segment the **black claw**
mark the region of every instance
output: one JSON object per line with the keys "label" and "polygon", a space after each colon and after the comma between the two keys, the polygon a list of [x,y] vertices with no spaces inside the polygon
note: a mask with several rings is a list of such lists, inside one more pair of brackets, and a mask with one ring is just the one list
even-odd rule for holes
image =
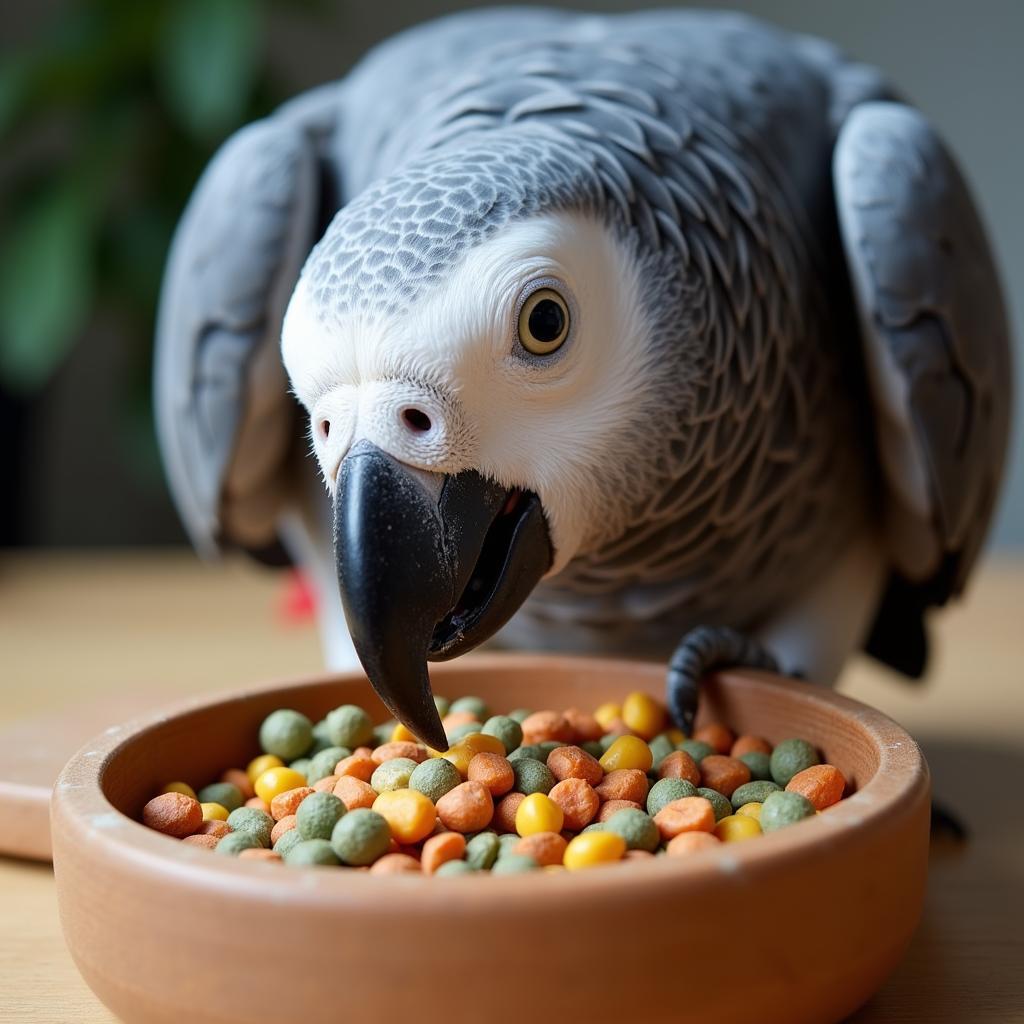
{"label": "black claw", "polygon": [[947,807],[933,802],[931,809],[931,837],[933,841],[939,839],[950,839],[958,843],[964,842],[969,839],[970,835],[969,831],[960,818]]}

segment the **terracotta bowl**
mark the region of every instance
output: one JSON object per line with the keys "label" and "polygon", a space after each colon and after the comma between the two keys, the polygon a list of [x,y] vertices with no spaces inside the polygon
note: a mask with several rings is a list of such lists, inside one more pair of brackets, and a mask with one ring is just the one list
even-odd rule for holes
{"label": "terracotta bowl", "polygon": [[[199,784],[252,757],[258,724],[271,709],[289,705],[317,718],[339,703],[355,702],[384,713],[365,681],[356,675],[307,679],[199,701],[110,730],[75,756],[57,782],[52,807],[54,862],[62,922],[69,947],[86,981],[109,1008],[126,1022],[249,1024],[258,1020],[327,1024],[339,1021],[517,1022],[527,1019],[648,1024],[692,1022],[833,1022],[863,1004],[898,962],[918,921],[926,883],[930,777],[914,740],[882,714],[827,690],[762,674],[728,672],[709,680],[701,715],[777,741],[796,734],[815,742],[852,783],[853,795],[820,816],[764,837],[683,858],[667,857],[570,873],[459,877],[379,876],[338,869],[303,869],[223,858],[154,833],[135,821],[148,797],[172,777]],[[437,692],[481,694],[494,708],[593,706],[639,688],[660,696],[664,671],[658,665],[536,656],[473,656],[432,670]]]}

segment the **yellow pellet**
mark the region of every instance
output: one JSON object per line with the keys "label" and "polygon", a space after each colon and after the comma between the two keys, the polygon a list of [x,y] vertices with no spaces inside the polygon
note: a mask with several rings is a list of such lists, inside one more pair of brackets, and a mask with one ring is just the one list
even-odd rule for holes
{"label": "yellow pellet", "polygon": [[594,711],[594,717],[602,728],[606,730],[616,721],[620,719],[622,714],[622,709],[620,705],[609,702],[601,705]]}
{"label": "yellow pellet", "polygon": [[255,785],[256,780],[265,772],[272,768],[283,767],[284,763],[279,757],[269,754],[263,754],[253,759],[248,765],[246,771],[251,783]]}
{"label": "yellow pellet", "polygon": [[761,834],[761,828],[758,820],[748,815],[733,814],[723,818],[715,825],[715,835],[723,842],[731,842],[742,841],[754,838]]}
{"label": "yellow pellet", "polygon": [[623,769],[637,769],[646,772],[652,767],[653,757],[650,748],[646,742],[638,737],[625,734],[614,741],[600,759],[600,764],[606,772]]}
{"label": "yellow pellet", "polygon": [[629,694],[623,702],[621,715],[624,725],[647,741],[663,730],[666,720],[665,708],[648,694],[637,691]]}
{"label": "yellow pellet", "polygon": [[433,830],[436,818],[435,806],[429,798],[416,790],[402,789],[381,793],[373,803],[372,809],[386,819],[393,837],[399,842],[405,844],[414,844],[426,838]]}
{"label": "yellow pellet", "polygon": [[205,802],[200,804],[202,812],[202,821],[208,821],[213,820],[226,821],[228,817],[228,810],[220,804],[215,802]]}
{"label": "yellow pellet", "polygon": [[688,738],[685,732],[678,728],[674,727],[666,730],[666,735],[671,742],[677,746],[683,742]]}
{"label": "yellow pellet", "polygon": [[397,723],[391,734],[391,741],[394,742],[400,741],[405,742],[419,742],[418,738],[402,723]]}
{"label": "yellow pellet", "polygon": [[563,857],[564,866],[571,871],[621,860],[626,850],[626,843],[624,838],[618,834],[606,831],[595,831],[577,835],[568,844]]}
{"label": "yellow pellet", "polygon": [[564,813],[559,805],[542,793],[535,793],[527,796],[519,805],[516,811],[515,820],[516,831],[522,837],[542,832],[560,832],[564,823]]}
{"label": "yellow pellet", "polygon": [[762,803],[758,802],[748,802],[740,807],[735,813],[738,815],[748,816],[760,822]]}
{"label": "yellow pellet", "polygon": [[465,737],[440,756],[454,764],[462,776],[466,777],[470,763],[476,754],[484,752],[505,755],[505,747],[497,737],[481,733],[471,733]]}
{"label": "yellow pellet", "polygon": [[189,784],[179,781],[174,781],[165,785],[162,791],[164,793],[177,793],[191,797],[192,799],[196,799],[196,792]]}
{"label": "yellow pellet", "polygon": [[278,795],[291,790],[306,786],[306,776],[288,767],[279,766],[270,768],[259,775],[254,784],[255,793],[268,804]]}

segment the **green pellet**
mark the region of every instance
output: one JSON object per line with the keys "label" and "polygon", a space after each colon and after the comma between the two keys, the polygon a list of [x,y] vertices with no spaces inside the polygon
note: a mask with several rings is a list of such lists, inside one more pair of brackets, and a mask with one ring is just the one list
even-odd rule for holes
{"label": "green pellet", "polygon": [[273,847],[274,851],[284,858],[290,849],[297,844],[303,841],[297,831],[293,828],[281,835]]}
{"label": "green pellet", "polygon": [[655,782],[648,792],[646,804],[648,814],[653,817],[669,803],[675,800],[697,795],[697,788],[688,780],[673,778],[665,778]]}
{"label": "green pellet", "polygon": [[433,698],[434,704],[438,714],[442,718],[448,714],[450,709],[450,700],[444,696],[434,695]]}
{"label": "green pellet", "polygon": [[546,762],[548,757],[554,750],[567,745],[566,743],[552,740],[548,740],[540,742],[536,745],[538,750],[538,759]]}
{"label": "green pellet", "polygon": [[311,761],[309,758],[300,758],[288,764],[290,768],[298,772],[304,776],[307,776],[310,767]]}
{"label": "green pellet", "polygon": [[316,839],[329,840],[337,823],[346,813],[345,803],[331,793],[323,792],[314,792],[301,801],[295,813],[295,829],[304,841]]}
{"label": "green pellet", "polygon": [[330,740],[325,719],[319,721],[314,723],[312,727],[312,745],[307,753],[310,758],[333,745]]}
{"label": "green pellet", "polygon": [[737,788],[731,796],[731,802],[734,809],[738,809],[745,804],[753,802],[762,803],[771,793],[780,791],[780,787],[771,781],[752,781]]}
{"label": "green pellet", "polygon": [[813,804],[804,796],[794,792],[778,791],[768,795],[762,806],[760,820],[762,831],[766,833],[785,827],[815,815],[816,810]]}
{"label": "green pellet", "polygon": [[370,865],[386,852],[390,843],[390,830],[386,819],[378,813],[366,808],[360,808],[351,811],[342,816],[333,829],[330,842],[334,852],[343,863],[354,866]]}
{"label": "green pellet", "polygon": [[481,697],[467,695],[452,701],[449,707],[449,714],[463,712],[471,713],[481,722],[485,721],[490,715],[489,707]]}
{"label": "green pellet", "polygon": [[602,831],[606,830],[606,822],[593,822],[584,827],[583,832],[598,831]]}
{"label": "green pellet", "polygon": [[270,815],[257,808],[249,808],[243,806],[232,811],[228,816],[227,823],[235,833],[245,832],[256,838],[260,846],[264,848],[269,848],[271,844],[270,838],[274,822]]}
{"label": "green pellet", "polygon": [[450,860],[440,865],[434,873],[434,877],[453,877],[473,873],[475,869],[463,860]]}
{"label": "green pellet", "polygon": [[333,745],[351,749],[368,744],[374,733],[373,723],[366,711],[355,705],[342,705],[328,713],[325,720],[327,735]]}
{"label": "green pellet", "polygon": [[266,753],[280,757],[283,761],[290,761],[304,756],[311,746],[313,741],[312,723],[307,716],[291,709],[280,709],[271,713],[263,722],[259,731],[259,739],[262,750]]}
{"label": "green pellet", "polygon": [[337,866],[339,862],[330,842],[321,838],[302,840],[291,847],[283,858],[286,864],[292,866]]}
{"label": "green pellet", "polygon": [[815,749],[807,740],[793,738],[782,741],[774,748],[770,760],[771,778],[783,789],[795,775],[809,767],[817,765],[821,762]]}
{"label": "green pellet", "polygon": [[431,758],[415,766],[409,778],[408,787],[422,793],[435,803],[443,796],[463,781],[457,768],[449,761],[443,758]]}
{"label": "green pellet", "polygon": [[540,748],[536,745],[527,745],[518,747],[513,751],[507,755],[507,759],[511,762],[518,760],[527,758],[537,760],[541,760],[541,753]]}
{"label": "green pellet", "polygon": [[530,758],[522,758],[511,762],[514,774],[514,791],[528,795],[535,793],[548,794],[555,784],[555,777],[546,764],[541,761]]}
{"label": "green pellet", "polygon": [[394,758],[379,765],[371,775],[370,784],[373,789],[379,793],[401,789],[409,788],[411,776],[418,766],[416,762],[409,758]]}
{"label": "green pellet", "polygon": [[383,745],[391,741],[394,730],[398,723],[396,719],[388,719],[388,720],[373,727],[370,740],[369,745],[374,747]]}
{"label": "green pellet", "polygon": [[752,781],[770,781],[772,777],[770,767],[770,756],[760,751],[753,751],[740,755],[739,760],[746,764],[751,773]]}
{"label": "green pellet", "polygon": [[497,858],[500,845],[500,840],[496,833],[487,831],[479,833],[467,842],[465,853],[465,863],[475,870],[487,870],[491,868]]}
{"label": "green pellet", "polygon": [[526,708],[518,708],[509,712],[507,716],[520,723],[520,724],[534,712],[530,709]]}
{"label": "green pellet", "polygon": [[345,747],[331,745],[323,749],[310,758],[306,773],[307,783],[311,786],[322,779],[334,774],[334,769],[339,761],[351,755],[351,750]]}
{"label": "green pellet", "polygon": [[696,795],[703,797],[708,800],[712,805],[716,822],[733,813],[733,809],[730,800],[721,793],[715,790],[701,787],[697,789]]}
{"label": "green pellet", "polygon": [[521,837],[514,833],[503,834],[498,837],[498,845],[496,859],[500,859],[512,855],[513,849],[519,842]]}
{"label": "green pellet", "polygon": [[475,721],[471,721],[453,727],[450,731],[446,732],[446,736],[449,746],[453,746],[460,740],[471,734],[482,732],[482,724]]}
{"label": "green pellet", "polygon": [[522,742],[523,734],[520,723],[508,716],[500,715],[489,718],[485,723],[481,731],[485,734],[496,737],[503,745],[507,755],[520,746]]}
{"label": "green pellet", "polygon": [[499,875],[523,873],[538,870],[539,864],[533,857],[521,854],[510,854],[497,860],[492,869],[492,874]]}
{"label": "green pellet", "polygon": [[605,749],[599,741],[593,740],[591,741],[586,741],[580,744],[581,748],[592,756],[599,760],[605,751]]}
{"label": "green pellet", "polygon": [[615,733],[604,734],[597,742],[601,745],[602,754],[607,751],[610,746],[618,739],[619,739],[621,734]]}
{"label": "green pellet", "polygon": [[652,852],[656,849],[660,841],[659,831],[651,816],[640,810],[629,808],[614,813],[605,823],[605,830],[622,836],[629,850],[637,849]]}
{"label": "green pellet", "polygon": [[241,807],[245,801],[239,788],[232,783],[223,783],[217,782],[204,787],[197,792],[197,799],[202,803],[208,802],[217,803],[224,807],[229,813]]}
{"label": "green pellet", "polygon": [[675,752],[675,746],[666,735],[662,734],[653,738],[648,744],[652,754],[653,759],[652,764],[652,771],[656,773],[656,771],[662,760],[669,754]]}
{"label": "green pellet", "polygon": [[680,744],[679,748],[689,754],[694,761],[699,764],[705,757],[716,753],[716,749],[704,741],[694,740],[685,740]]}
{"label": "green pellet", "polygon": [[243,850],[261,848],[259,840],[249,832],[241,831],[227,834],[220,840],[215,848],[215,852],[223,855],[236,856]]}

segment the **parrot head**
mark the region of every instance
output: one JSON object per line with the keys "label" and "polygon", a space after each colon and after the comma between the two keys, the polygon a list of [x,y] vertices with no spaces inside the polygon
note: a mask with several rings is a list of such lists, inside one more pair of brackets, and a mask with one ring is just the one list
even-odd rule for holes
{"label": "parrot head", "polygon": [[[648,281],[670,279],[616,225],[587,202],[587,178],[566,179],[565,157],[519,145],[514,159],[475,169],[465,156],[435,160],[375,186],[339,212],[306,263],[287,307],[281,349],[293,390],[309,413],[312,450],[334,505],[334,538],[339,586],[354,646],[371,682],[393,714],[425,742],[443,749],[444,733],[431,696],[426,662],[456,657],[489,638],[511,618],[540,580],[617,536],[632,513],[657,446],[650,440],[666,402],[658,380],[667,375],[657,342],[662,326]],[[545,159],[558,161],[558,191],[538,185]]]}

